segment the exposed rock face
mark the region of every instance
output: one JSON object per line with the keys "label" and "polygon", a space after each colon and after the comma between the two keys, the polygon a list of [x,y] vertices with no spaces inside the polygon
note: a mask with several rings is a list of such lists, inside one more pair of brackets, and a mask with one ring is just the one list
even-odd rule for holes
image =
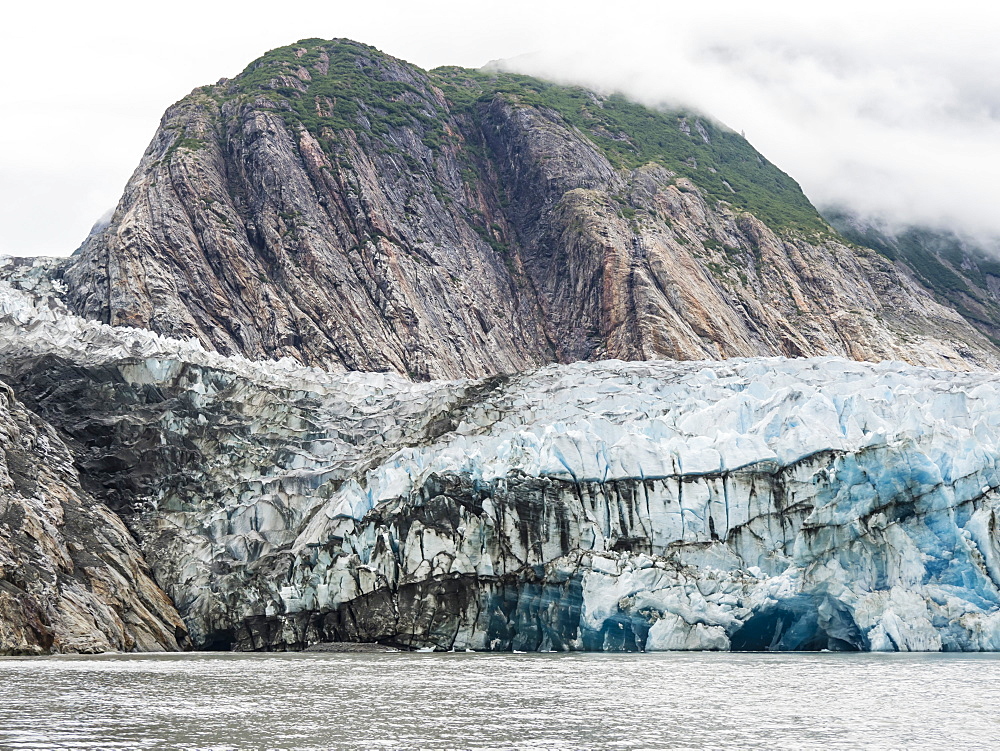
{"label": "exposed rock face", "polygon": [[990,373],[956,374],[889,363],[870,365],[834,359],[578,364],[477,381],[414,383],[393,375],[325,373],[284,363],[255,363],[202,351],[196,346],[66,316],[51,305],[9,290],[0,324],[0,356],[7,378],[37,412],[70,436],[90,490],[120,512],[138,536],[157,580],[177,605],[198,647],[294,650],[329,641],[355,641],[446,649],[769,649],[990,650],[1000,649],[1000,492],[1000,378]]}
{"label": "exposed rock face", "polygon": [[394,371],[415,378],[474,377],[581,359],[687,359],[769,355],[840,355],[859,360],[895,359],[953,369],[998,363],[997,350],[983,335],[875,251],[849,246],[826,227],[793,182],[727,129],[684,113],[656,114],[620,100],[511,75],[445,69],[428,73],[353,42],[309,40],[265,55],[235,79],[199,89],[168,110],[109,224],[88,238],[65,274],[71,305],[84,316],[179,337],[196,337],[206,346],[252,358],[285,356],[334,370]]}
{"label": "exposed rock face", "polygon": [[0,655],[80,652],[177,650],[190,644],[181,620],[168,598],[152,580],[139,548],[120,519],[81,489],[70,453],[53,428],[25,409],[13,396],[8,386],[0,384]]}
{"label": "exposed rock face", "polygon": [[842,235],[857,243],[876,249],[884,256],[911,269],[914,276],[944,304],[953,308],[971,324],[996,342],[1000,336],[1000,240],[974,239],[960,236],[953,232],[917,226],[891,228],[884,223],[832,209],[824,213]]}
{"label": "exposed rock face", "polygon": [[[335,151],[323,148],[323,136],[286,124],[281,108],[260,92],[228,99],[227,85],[201,90],[171,108],[131,182],[110,227],[90,238],[67,276],[78,311],[106,322],[143,327],[172,336],[195,336],[221,351],[255,357],[292,355],[308,363],[344,370],[391,371],[425,377],[519,370],[553,358],[553,349],[540,325],[535,298],[528,285],[515,283],[504,261],[468,223],[469,212],[484,200],[463,183],[456,145],[432,153],[411,128],[393,128],[380,138],[366,130],[342,132]],[[446,105],[421,71],[352,44],[365,77],[407,85],[405,95],[417,108],[452,124]]]}

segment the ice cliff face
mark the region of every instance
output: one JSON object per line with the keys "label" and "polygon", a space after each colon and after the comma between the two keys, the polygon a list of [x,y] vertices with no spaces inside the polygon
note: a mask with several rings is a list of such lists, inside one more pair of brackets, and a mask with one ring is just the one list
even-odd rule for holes
{"label": "ice cliff face", "polygon": [[136,534],[157,582],[173,599],[197,646],[292,650],[323,640],[376,640],[401,646],[466,649],[768,649],[991,650],[1000,648],[1000,536],[997,532],[1000,375],[959,374],[892,363],[869,365],[838,359],[753,359],[724,362],[580,363],[483,380],[415,383],[390,375],[334,374],[284,363],[251,363],[136,330],[115,329],[64,314],[54,300],[0,287],[0,357],[6,379],[30,408],[66,435],[88,490],[118,512]]}
{"label": "ice cliff face", "polygon": [[849,245],[826,226],[794,182],[732,131],[688,112],[657,113],[616,98],[519,76],[449,69],[427,72],[352,41],[307,40],[266,54],[234,79],[201,88],[168,109],[107,227],[92,234],[66,269],[67,298],[80,315],[199,341],[207,347],[253,359],[284,356],[333,370],[390,371],[420,379],[477,377],[584,359],[721,359],[734,357],[835,355],[870,361],[893,359],[951,369],[997,365],[998,349],[951,307],[940,303],[904,269],[868,248]]}

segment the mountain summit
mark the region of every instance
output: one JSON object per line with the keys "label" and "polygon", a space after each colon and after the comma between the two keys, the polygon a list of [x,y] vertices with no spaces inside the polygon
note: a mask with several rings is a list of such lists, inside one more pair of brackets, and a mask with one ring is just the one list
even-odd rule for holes
{"label": "mountain summit", "polygon": [[1000,354],[991,342],[884,255],[844,241],[817,213],[794,181],[756,152],[741,136],[695,112],[650,110],[625,99],[509,73],[443,68],[428,72],[353,41],[308,39],[267,53],[235,78],[197,89],[168,110],[108,225],[87,239],[66,270],[71,304],[80,315],[179,337],[196,337],[209,348],[253,358],[290,356],[304,363],[337,370],[394,371],[417,379],[489,375],[554,362],[619,358],[624,360],[839,355],[861,360],[895,359],[956,369],[997,364]]}

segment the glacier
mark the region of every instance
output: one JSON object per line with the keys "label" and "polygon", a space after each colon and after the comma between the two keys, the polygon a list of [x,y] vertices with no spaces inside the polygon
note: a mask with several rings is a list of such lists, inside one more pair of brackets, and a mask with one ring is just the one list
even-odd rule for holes
{"label": "glacier", "polygon": [[170,596],[197,647],[212,649],[297,650],[323,641],[374,641],[410,648],[494,650],[1000,650],[1000,535],[997,530],[1000,441],[1000,375],[828,358],[576,363],[486,379],[416,383],[389,373],[325,372],[286,361],[253,362],[136,329],[115,328],[73,316],[59,303],[59,282],[40,264],[7,271],[0,289],[0,372],[22,402],[59,430],[74,454],[85,489],[120,515],[137,538],[157,584]]}

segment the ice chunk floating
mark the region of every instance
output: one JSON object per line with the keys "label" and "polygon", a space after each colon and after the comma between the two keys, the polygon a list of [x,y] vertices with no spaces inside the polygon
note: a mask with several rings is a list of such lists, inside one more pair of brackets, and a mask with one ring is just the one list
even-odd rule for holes
{"label": "ice chunk floating", "polygon": [[997,528],[1000,376],[828,359],[572,364],[492,380],[418,383],[383,374],[333,374],[283,363],[255,363],[204,352],[199,346],[73,318],[14,289],[0,299],[0,359],[21,398],[70,437],[89,488],[116,509],[136,532],[158,582],[173,599],[197,643],[208,648],[295,649],[330,640],[374,641],[417,648],[496,650],[1000,650],[1000,535]]}

